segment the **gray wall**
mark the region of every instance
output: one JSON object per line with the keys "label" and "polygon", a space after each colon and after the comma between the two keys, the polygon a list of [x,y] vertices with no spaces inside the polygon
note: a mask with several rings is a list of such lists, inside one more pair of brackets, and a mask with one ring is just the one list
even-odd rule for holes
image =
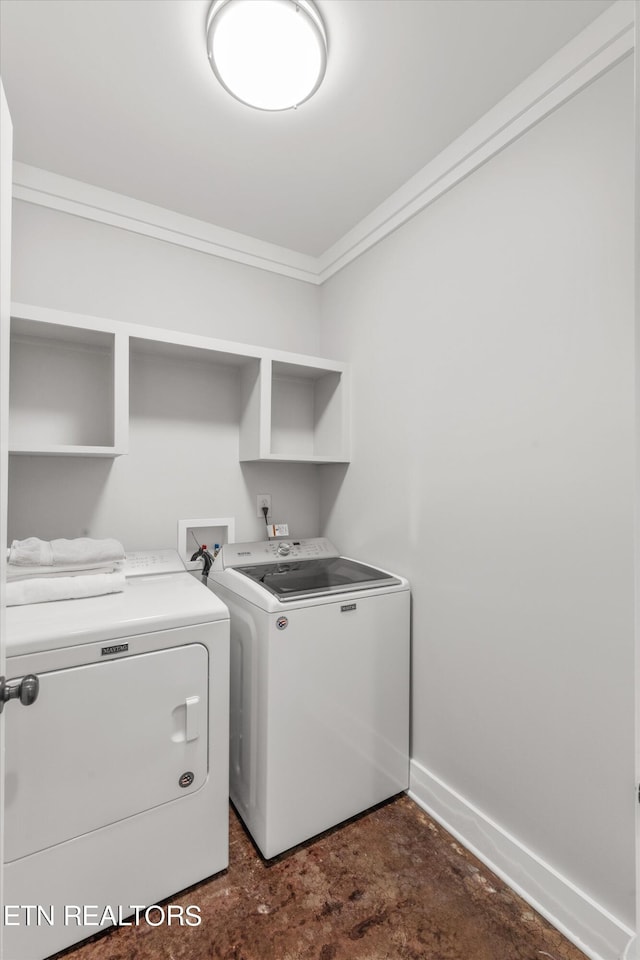
{"label": "gray wall", "polygon": [[346,552],[407,574],[413,589],[413,758],[628,925],[634,926],[633,451],[633,67],[631,58],[604,76],[416,217],[325,284],[321,291],[322,353],[353,361],[354,370],[354,459],[348,471],[330,467],[322,476],[322,527]]}
{"label": "gray wall", "polygon": [[[238,463],[239,385],[235,371],[195,361],[146,356],[134,357],[131,367],[130,454],[111,461],[91,458],[10,457],[8,537],[115,536],[130,550],[175,546],[178,519],[235,516],[237,540],[262,539],[265,523],[257,518],[255,496],[271,492],[274,519],[288,521],[295,536],[310,536],[319,533],[318,474],[312,465]],[[318,292],[315,286],[23,202],[14,203],[13,256],[13,299],[20,302],[310,354],[318,353]]]}
{"label": "gray wall", "polygon": [[317,289],[312,285],[137,234],[19,201],[14,204],[12,300],[125,321],[316,355],[319,346]]}

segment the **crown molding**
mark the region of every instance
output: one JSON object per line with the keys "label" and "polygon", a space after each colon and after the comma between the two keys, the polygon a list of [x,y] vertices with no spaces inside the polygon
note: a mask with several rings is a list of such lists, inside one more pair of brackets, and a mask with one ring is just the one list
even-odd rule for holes
{"label": "crown molding", "polygon": [[617,0],[614,4],[524,81],[358,224],[320,257],[320,282],[323,282],[395,230],[556,109],[632,52],[634,48],[634,0]]}
{"label": "crown molding", "polygon": [[306,282],[319,283],[315,258],[148,203],[19,162],[15,162],[13,174],[13,198],[174,244],[187,247],[214,256],[267,270]]}
{"label": "crown molding", "polygon": [[634,0],[617,1],[422,169],[319,257],[307,255],[210,224],[148,203],[18,162],[14,163],[14,198],[167,242],[313,284],[321,284],[406,222],[612,67],[634,51]]}

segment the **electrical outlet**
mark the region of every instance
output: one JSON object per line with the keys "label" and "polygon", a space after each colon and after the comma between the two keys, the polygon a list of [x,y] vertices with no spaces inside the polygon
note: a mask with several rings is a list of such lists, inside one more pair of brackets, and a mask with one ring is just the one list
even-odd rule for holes
{"label": "electrical outlet", "polygon": [[271,494],[257,494],[257,515],[260,519],[264,519],[263,507],[267,506],[267,517],[271,514]]}

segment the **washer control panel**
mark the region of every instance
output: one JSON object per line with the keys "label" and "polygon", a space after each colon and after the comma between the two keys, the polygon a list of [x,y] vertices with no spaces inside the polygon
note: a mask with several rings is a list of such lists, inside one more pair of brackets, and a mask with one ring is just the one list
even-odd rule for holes
{"label": "washer control panel", "polygon": [[214,562],[214,569],[221,569],[263,563],[272,563],[279,560],[308,560],[340,556],[339,553],[327,538],[310,538],[298,540],[288,538],[275,541],[262,541],[246,543],[224,544]]}

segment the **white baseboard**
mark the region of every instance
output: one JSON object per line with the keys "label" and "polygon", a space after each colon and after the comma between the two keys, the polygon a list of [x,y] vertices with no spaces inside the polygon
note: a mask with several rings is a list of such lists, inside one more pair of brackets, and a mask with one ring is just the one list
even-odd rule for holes
{"label": "white baseboard", "polygon": [[592,960],[620,960],[635,955],[628,952],[634,933],[586,894],[456,792],[416,761],[411,760],[409,796],[462,844]]}

